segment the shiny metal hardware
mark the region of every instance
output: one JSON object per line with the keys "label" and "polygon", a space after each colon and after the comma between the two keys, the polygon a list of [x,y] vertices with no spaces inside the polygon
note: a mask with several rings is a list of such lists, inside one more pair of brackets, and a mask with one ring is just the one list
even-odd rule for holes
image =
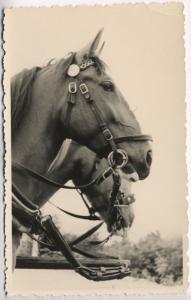
{"label": "shiny metal hardware", "polygon": [[[121,149],[117,149],[117,150],[111,152],[108,156],[108,162],[111,167],[115,166],[115,168],[120,169],[124,167],[127,163],[128,161],[128,157],[125,151]],[[117,153],[118,157],[118,161],[117,160],[114,159],[114,155],[116,155]],[[119,160],[122,163],[118,163]]]}
{"label": "shiny metal hardware", "polygon": [[87,85],[85,83],[81,83],[79,86],[79,88],[81,92],[83,95],[89,92]]}
{"label": "shiny metal hardware", "polygon": [[70,82],[68,88],[69,93],[73,94],[77,93],[77,86],[76,82]]}
{"label": "shiny metal hardware", "polygon": [[113,136],[110,130],[108,128],[104,130],[103,129],[103,134],[106,140],[109,141],[113,139]]}
{"label": "shiny metal hardware", "polygon": [[94,63],[92,59],[88,59],[88,60],[84,62],[80,65],[80,69],[83,70],[84,70],[89,67],[93,65],[94,65]]}
{"label": "shiny metal hardware", "polygon": [[67,75],[71,77],[76,77],[80,72],[80,67],[76,64],[71,64],[68,69],[67,71]]}

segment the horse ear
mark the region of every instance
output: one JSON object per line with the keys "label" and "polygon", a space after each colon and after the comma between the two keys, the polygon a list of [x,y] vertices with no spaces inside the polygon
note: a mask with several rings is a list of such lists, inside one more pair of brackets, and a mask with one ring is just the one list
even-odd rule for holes
{"label": "horse ear", "polygon": [[96,56],[100,56],[100,55],[104,47],[105,43],[105,41],[104,41],[101,46],[99,50],[98,50],[96,54],[98,55]]}
{"label": "horse ear", "polygon": [[98,47],[102,34],[103,30],[103,27],[97,34],[95,38],[94,37],[93,41],[88,44],[88,45],[78,52],[77,52],[76,56],[76,60],[78,64],[82,62],[84,58],[89,57],[95,55],[96,55],[96,51]]}

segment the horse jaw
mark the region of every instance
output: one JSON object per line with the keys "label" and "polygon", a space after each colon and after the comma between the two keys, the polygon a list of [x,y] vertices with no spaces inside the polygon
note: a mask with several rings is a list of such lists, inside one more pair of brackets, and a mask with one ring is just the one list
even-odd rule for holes
{"label": "horse jaw", "polygon": [[116,230],[115,236],[118,236],[124,240],[122,241],[124,241],[128,240],[129,232],[130,227],[123,227],[123,228],[117,231]]}
{"label": "horse jaw", "polygon": [[[132,193],[132,186],[133,186],[132,182],[132,178],[129,178],[129,174],[124,174],[124,173],[120,171],[121,181],[120,192],[124,194],[123,200],[122,201],[121,206],[119,206],[120,213],[122,218],[123,218],[123,227],[115,232],[115,235],[118,236],[122,237],[124,241],[125,240],[128,239],[128,234],[131,227],[133,223],[134,219],[134,212],[133,203],[132,203],[128,205],[129,197],[134,197]],[[109,227],[113,227],[111,223]]]}

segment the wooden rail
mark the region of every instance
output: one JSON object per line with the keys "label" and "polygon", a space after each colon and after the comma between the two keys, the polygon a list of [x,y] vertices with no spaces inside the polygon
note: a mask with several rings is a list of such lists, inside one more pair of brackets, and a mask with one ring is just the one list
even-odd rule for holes
{"label": "wooden rail", "polygon": [[[64,258],[60,257],[53,258],[51,257],[26,257],[18,256],[17,259],[16,268],[31,269],[67,269],[65,270],[73,269],[71,265]],[[79,259],[79,262],[84,265],[88,267],[108,267],[117,266],[123,263],[127,265],[129,265],[129,261],[125,260],[109,259]]]}

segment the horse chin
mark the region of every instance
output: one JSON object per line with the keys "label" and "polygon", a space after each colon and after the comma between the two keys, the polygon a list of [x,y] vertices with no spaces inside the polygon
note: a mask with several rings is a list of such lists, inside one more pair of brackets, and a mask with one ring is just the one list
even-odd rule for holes
{"label": "horse chin", "polygon": [[[121,227],[121,229],[116,230],[113,232],[113,236],[116,236],[114,237],[119,238],[123,240],[123,241],[127,241],[128,240],[129,232],[129,227],[123,226],[125,227]],[[110,227],[108,227],[108,232],[110,233],[112,232],[112,228]]]}
{"label": "horse chin", "polygon": [[134,163],[128,162],[123,168],[122,170],[125,175],[126,175],[129,180],[129,181],[134,182],[141,180],[143,180],[149,176],[150,172],[150,168],[147,168],[144,164],[138,163],[140,164],[136,164]]}
{"label": "horse chin", "polygon": [[107,228],[108,232],[113,234],[113,236],[118,236],[123,238],[123,239],[127,238],[129,229],[129,226],[124,225],[120,227],[120,228],[116,230],[115,224],[111,224],[109,221],[107,224]]}
{"label": "horse chin", "polygon": [[116,231],[115,235],[120,237],[124,240],[125,240],[129,237],[128,236],[129,227],[125,227],[121,228],[121,229]]}

